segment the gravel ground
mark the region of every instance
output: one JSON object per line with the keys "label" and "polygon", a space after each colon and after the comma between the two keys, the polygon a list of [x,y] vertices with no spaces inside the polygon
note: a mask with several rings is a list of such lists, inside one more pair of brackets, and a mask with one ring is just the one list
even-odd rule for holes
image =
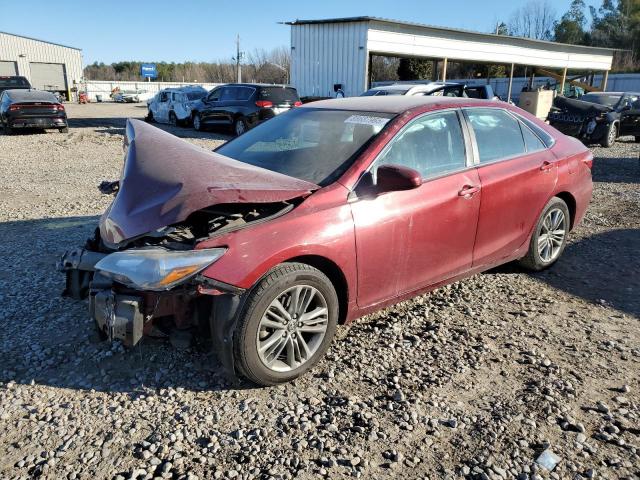
{"label": "gravel ground", "polygon": [[[0,436],[0,478],[328,478],[416,478],[523,479],[640,478],[640,291],[638,247],[640,240],[640,146],[624,138],[611,149],[594,148],[595,196],[584,223],[575,231],[561,261],[549,271],[531,276],[509,265],[441,289],[340,328],[329,354],[310,374],[289,385],[261,389],[227,384],[206,344],[181,352],[165,341],[146,341],[131,351],[95,339],[86,303],[60,298],[64,279],[52,267],[63,250],[81,244],[110,200],[95,188],[102,179],[117,179],[121,166],[124,117],[143,117],[144,109],[135,105],[100,105],[68,105],[72,128],[69,134],[56,133],[0,136]],[[228,136],[177,128],[174,133],[210,149]],[[551,472],[535,461],[544,450],[560,459]]]}

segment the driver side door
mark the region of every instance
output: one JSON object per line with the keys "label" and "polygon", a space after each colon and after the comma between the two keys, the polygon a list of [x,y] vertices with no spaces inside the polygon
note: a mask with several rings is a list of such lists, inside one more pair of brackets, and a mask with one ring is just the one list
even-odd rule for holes
{"label": "driver side door", "polygon": [[416,291],[446,280],[471,268],[473,251],[480,204],[480,180],[472,158],[470,139],[460,112],[454,109],[421,115],[410,121],[389,143],[374,162],[369,171],[375,184],[376,169],[382,165],[399,165],[419,171],[423,180],[422,185],[411,190],[386,192],[375,196],[359,196],[356,186],[356,199],[351,204],[355,228],[358,277],[358,303],[360,307],[368,307],[407,293]]}

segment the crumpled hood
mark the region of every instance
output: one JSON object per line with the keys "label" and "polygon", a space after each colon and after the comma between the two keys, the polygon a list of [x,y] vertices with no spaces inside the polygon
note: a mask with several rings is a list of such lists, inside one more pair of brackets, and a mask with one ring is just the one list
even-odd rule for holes
{"label": "crumpled hood", "polygon": [[554,100],[554,106],[565,112],[583,115],[596,115],[613,111],[611,107],[594,103],[558,96]]}
{"label": "crumpled hood", "polygon": [[118,192],[112,203],[100,219],[100,235],[105,244],[113,248],[122,242],[151,232],[163,227],[183,221],[195,211],[218,204],[239,203],[266,203],[284,201],[306,196],[320,187],[315,184],[247,164],[206,150],[138,120],[127,120],[125,141],[126,155]]}

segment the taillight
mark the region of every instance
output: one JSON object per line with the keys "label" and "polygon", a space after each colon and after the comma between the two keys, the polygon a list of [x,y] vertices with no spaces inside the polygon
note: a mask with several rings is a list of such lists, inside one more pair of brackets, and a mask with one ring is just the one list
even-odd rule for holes
{"label": "taillight", "polygon": [[255,102],[256,106],[260,107],[261,108],[269,108],[273,107],[273,103],[271,101],[263,100],[259,100]]}
{"label": "taillight", "polygon": [[15,111],[20,110],[20,106],[18,105],[12,105],[9,107],[9,111]]}
{"label": "taillight", "polygon": [[298,107],[302,105],[303,103],[300,101],[296,101],[294,104],[295,107]]}
{"label": "taillight", "polygon": [[60,111],[65,111],[65,109],[63,105],[61,104],[55,104],[54,107],[55,110]]}
{"label": "taillight", "polygon": [[585,157],[583,158],[583,162],[586,164],[589,169],[592,169],[593,165],[593,155],[594,154],[590,153]]}

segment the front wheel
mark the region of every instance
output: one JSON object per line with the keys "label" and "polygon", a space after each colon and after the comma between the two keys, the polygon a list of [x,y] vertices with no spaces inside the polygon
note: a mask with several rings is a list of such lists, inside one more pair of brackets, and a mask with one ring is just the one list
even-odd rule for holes
{"label": "front wheel", "polygon": [[201,117],[199,113],[196,113],[193,117],[193,126],[196,131],[202,131],[203,129],[203,127]]}
{"label": "front wheel", "polygon": [[174,127],[175,127],[178,125],[178,121],[176,116],[174,112],[170,112],[169,115],[169,124]]}
{"label": "front wheel", "polygon": [[570,226],[570,216],[568,208],[565,202],[558,197],[554,197],[548,203],[542,213],[537,223],[531,239],[529,249],[526,256],[519,261],[521,265],[531,270],[538,271],[545,269],[549,267],[559,259],[565,247]]}
{"label": "front wheel", "polygon": [[288,382],[302,375],[316,364],[328,349],[336,329],[339,308],[337,295],[331,282],[322,272],[308,265],[299,263],[286,263],[273,268],[251,291],[241,312],[233,339],[235,364],[242,375],[254,383],[265,386]]}
{"label": "front wheel", "polygon": [[606,147],[604,148],[609,148],[613,146],[616,140],[617,136],[617,126],[615,123],[611,123],[613,124],[610,124],[606,135],[602,142],[601,141],[601,146]]}

